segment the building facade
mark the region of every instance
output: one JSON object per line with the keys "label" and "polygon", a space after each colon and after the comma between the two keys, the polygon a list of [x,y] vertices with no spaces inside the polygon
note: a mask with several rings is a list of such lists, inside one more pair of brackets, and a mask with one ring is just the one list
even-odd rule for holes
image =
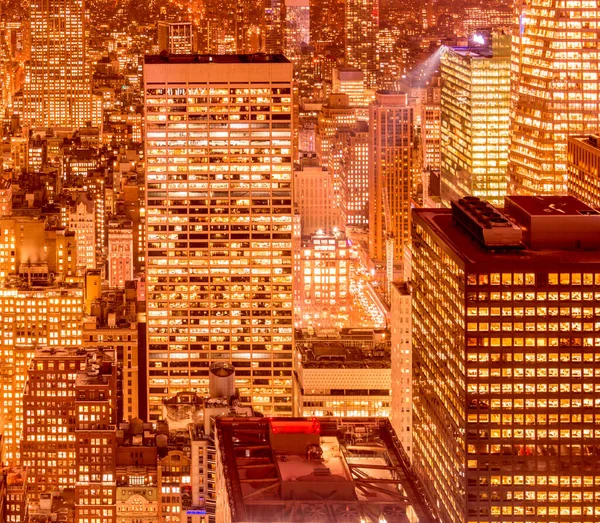
{"label": "building facade", "polygon": [[493,35],[491,46],[483,48],[449,48],[443,53],[441,61],[441,183],[442,199],[449,201],[467,195],[473,195],[487,200],[496,205],[501,205],[507,188],[507,173],[510,121],[510,35]]}
{"label": "building facade", "polygon": [[377,36],[379,28],[379,0],[345,0],[345,39],[346,61],[347,65],[361,70],[364,74],[365,87],[372,89],[376,87],[377,83],[378,64],[377,57]]}
{"label": "building facade", "polygon": [[393,260],[402,260],[404,244],[410,241],[410,203],[412,187],[414,116],[413,107],[409,105],[407,94],[399,92],[378,91],[374,103],[370,105],[369,138],[369,193],[370,197],[369,220],[369,251],[371,259],[384,260],[390,257],[386,254],[386,244],[389,237],[394,239]]}
{"label": "building facade", "polygon": [[209,366],[212,361],[232,361],[246,381],[240,388],[241,397],[260,411],[291,414],[293,333],[292,256],[292,65],[280,55],[213,55],[194,58],[146,57],[144,69],[145,86],[147,174],[146,178],[148,374],[150,419],[157,419],[162,399],[183,390],[207,391]]}
{"label": "building facade", "polygon": [[600,250],[595,239],[600,229],[600,217],[588,206],[571,197],[538,197],[506,196],[504,214],[475,197],[462,199],[449,210],[415,210],[413,229],[413,463],[428,495],[437,500],[443,523],[473,521],[589,521],[599,517],[600,501],[594,492],[600,483],[595,442],[600,434],[593,413],[597,405],[598,387],[595,364],[599,343],[595,324],[600,281]]}
{"label": "building facade", "polygon": [[585,2],[549,9],[543,0],[536,0],[518,7],[518,24],[514,25],[512,44],[512,87],[511,140],[509,162],[510,187],[512,192],[530,195],[566,194],[567,189],[567,136],[596,133],[600,125],[600,77],[599,72],[600,56],[597,43],[599,7],[596,2]]}
{"label": "building facade", "polygon": [[568,142],[568,193],[594,208],[600,208],[600,136],[598,134],[587,136],[577,136],[569,137]]}
{"label": "building facade", "polygon": [[85,0],[35,0],[30,3],[31,31],[31,55],[25,87],[25,122],[32,126],[47,127],[61,126],[75,128],[83,127],[91,118],[91,75],[87,69],[85,36],[86,28]]}

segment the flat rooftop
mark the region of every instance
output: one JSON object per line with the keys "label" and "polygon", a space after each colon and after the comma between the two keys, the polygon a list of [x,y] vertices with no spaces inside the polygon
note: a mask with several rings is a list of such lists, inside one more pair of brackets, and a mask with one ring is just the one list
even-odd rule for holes
{"label": "flat rooftop", "polygon": [[216,419],[217,439],[223,462],[218,464],[219,470],[223,470],[232,518],[231,522],[257,522],[274,521],[331,523],[341,521],[361,521],[365,523],[379,523],[383,521],[398,523],[432,523],[438,521],[424,497],[405,453],[388,419],[376,418],[242,418],[220,417]]}
{"label": "flat rooftop", "polygon": [[262,53],[248,54],[225,54],[221,55],[215,54],[165,54],[158,55],[145,55],[144,60],[145,64],[158,64],[171,63],[175,64],[200,63],[235,64],[266,63],[290,63],[288,59],[282,54],[266,54]]}
{"label": "flat rooftop", "polygon": [[524,211],[531,216],[582,216],[598,213],[593,208],[572,196],[545,196],[541,197],[535,196],[510,196],[510,200]]}
{"label": "flat rooftop", "polygon": [[454,221],[451,209],[413,209],[413,216],[416,223],[420,224],[442,240],[448,253],[456,260],[461,262],[466,268],[485,265],[485,271],[506,272],[507,268],[514,272],[531,272],[537,269],[541,272],[565,271],[582,272],[600,272],[600,237],[598,241],[598,250],[531,249],[524,245],[522,249],[507,250],[497,249],[487,249],[463,228]]}
{"label": "flat rooftop", "polygon": [[463,57],[468,57],[478,59],[483,59],[492,58],[493,54],[491,48],[485,48],[473,47],[467,46],[469,47],[451,47],[452,51]]}

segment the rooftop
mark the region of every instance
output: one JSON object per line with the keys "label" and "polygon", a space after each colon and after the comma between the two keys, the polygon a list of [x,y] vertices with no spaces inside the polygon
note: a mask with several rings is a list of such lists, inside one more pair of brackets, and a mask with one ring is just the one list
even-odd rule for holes
{"label": "rooftop", "polygon": [[582,272],[600,272],[600,214],[574,198],[563,196],[541,197],[507,196],[505,202],[506,207],[500,214],[523,231],[523,241],[518,245],[511,245],[506,248],[484,244],[476,235],[478,226],[482,231],[486,224],[474,224],[470,230],[459,223],[451,209],[413,209],[414,222],[423,226],[439,237],[456,260],[460,260],[465,265],[486,264],[486,270],[501,271],[509,266],[512,271],[530,272],[538,267],[540,271],[559,270]]}
{"label": "rooftop", "polygon": [[289,61],[283,54],[267,54],[263,53],[247,54],[226,54],[222,55],[212,54],[200,54],[196,55],[190,54],[169,54],[165,53],[160,55],[146,55],[144,58],[146,64],[157,64],[172,63],[176,64],[207,63],[227,64],[272,63],[289,63]]}
{"label": "rooftop", "polygon": [[391,348],[390,343],[391,339],[389,331],[381,329],[377,330],[365,329],[343,329],[342,331],[322,332],[311,334],[307,331],[297,330],[295,337],[297,346],[302,356],[302,367],[307,368],[329,368],[352,369],[362,368],[366,369],[385,368],[390,368]]}
{"label": "rooftop", "polygon": [[594,135],[574,136],[570,136],[569,139],[570,142],[579,142],[588,146],[595,150],[598,150],[600,153],[600,134],[592,134]]}
{"label": "rooftop", "polygon": [[221,417],[216,420],[218,443],[223,461],[222,465],[229,500],[232,522],[300,521],[375,523],[389,522],[400,523],[408,522],[431,523],[437,521],[423,496],[407,457],[389,421],[378,418],[233,418]]}
{"label": "rooftop", "polygon": [[600,215],[596,210],[572,196],[510,196],[510,201],[513,205],[517,205],[524,211],[532,216],[579,216]]}

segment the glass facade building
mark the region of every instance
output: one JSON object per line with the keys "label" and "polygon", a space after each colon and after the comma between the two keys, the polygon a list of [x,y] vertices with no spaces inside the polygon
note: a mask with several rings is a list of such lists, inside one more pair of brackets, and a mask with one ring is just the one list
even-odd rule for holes
{"label": "glass facade building", "polygon": [[513,193],[532,195],[566,194],[567,188],[567,136],[595,133],[600,126],[600,54],[597,35],[600,26],[598,1],[578,0],[561,0],[551,4],[544,0],[534,0],[519,6],[512,41],[512,88],[511,141],[509,161],[510,186]]}
{"label": "glass facade building", "polygon": [[146,177],[148,378],[150,419],[158,418],[162,399],[188,389],[207,394],[209,365],[216,361],[231,361],[236,368],[236,382],[242,401],[251,402],[257,411],[292,415],[293,298],[292,293],[292,65],[281,55],[217,55],[194,57],[146,57],[144,72],[146,117]]}
{"label": "glass facade building", "polygon": [[510,35],[493,35],[492,46],[484,48],[449,48],[443,53],[441,61],[441,168],[442,198],[447,201],[471,194],[485,199],[496,205],[502,204],[507,186],[507,171],[510,119]]}
{"label": "glass facade building", "polygon": [[[507,197],[504,215],[480,200],[457,205],[463,209],[471,207],[471,218],[463,219],[469,210],[414,210],[413,226],[413,445],[415,466],[429,497],[436,500],[443,522],[591,522],[600,518],[600,477],[598,465],[600,428],[599,372],[600,350],[600,251],[592,239],[599,231],[600,217],[588,206],[571,197],[537,198]],[[506,234],[518,236],[510,241]]]}

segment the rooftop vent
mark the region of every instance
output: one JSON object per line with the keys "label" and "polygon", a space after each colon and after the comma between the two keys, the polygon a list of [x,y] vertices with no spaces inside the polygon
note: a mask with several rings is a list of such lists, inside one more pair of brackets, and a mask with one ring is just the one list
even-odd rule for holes
{"label": "rooftop vent", "polygon": [[483,245],[489,248],[515,248],[521,246],[522,230],[489,203],[473,196],[469,196],[452,203],[452,212],[454,220],[458,223]]}

